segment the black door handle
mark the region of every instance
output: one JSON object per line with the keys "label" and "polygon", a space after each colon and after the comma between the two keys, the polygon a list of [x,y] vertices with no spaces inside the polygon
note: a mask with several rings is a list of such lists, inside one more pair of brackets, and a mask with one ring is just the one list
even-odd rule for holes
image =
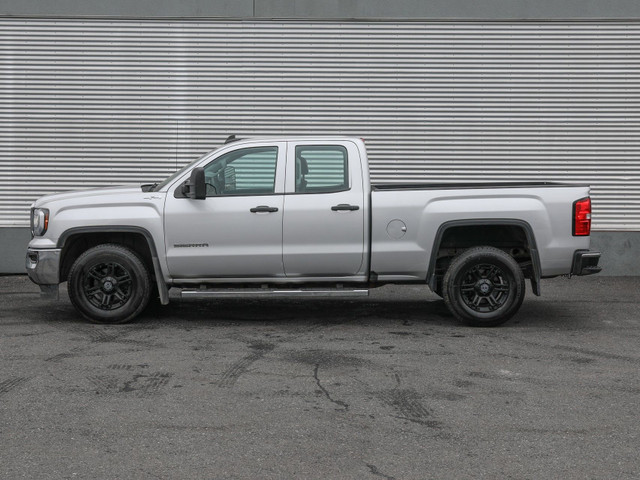
{"label": "black door handle", "polygon": [[256,213],[270,213],[277,212],[279,208],[275,207],[264,206],[259,206],[251,208],[249,212]]}
{"label": "black door handle", "polygon": [[332,206],[331,209],[333,211],[354,211],[359,210],[360,207],[356,205],[342,204],[338,204],[340,205]]}

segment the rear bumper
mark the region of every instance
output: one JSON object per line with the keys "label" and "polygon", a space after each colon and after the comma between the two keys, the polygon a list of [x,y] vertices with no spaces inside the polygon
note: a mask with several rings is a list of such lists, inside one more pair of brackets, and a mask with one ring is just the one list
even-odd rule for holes
{"label": "rear bumper", "polygon": [[32,281],[40,286],[43,295],[48,296],[57,296],[59,280],[59,270],[61,249],[36,249],[28,248],[25,263],[27,274]]}
{"label": "rear bumper", "polygon": [[603,269],[598,264],[601,254],[600,252],[588,250],[577,250],[574,254],[571,275],[589,275],[598,273]]}

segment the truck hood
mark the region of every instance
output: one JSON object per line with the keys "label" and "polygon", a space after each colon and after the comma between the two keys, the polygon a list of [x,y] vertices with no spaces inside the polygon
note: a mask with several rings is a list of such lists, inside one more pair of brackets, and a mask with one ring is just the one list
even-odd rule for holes
{"label": "truck hood", "polygon": [[58,244],[58,240],[64,232],[77,228],[121,226],[130,226],[150,232],[159,239],[163,238],[162,227],[162,218],[166,193],[162,192],[143,192],[140,185],[131,185],[66,192],[43,196],[34,203],[35,207],[49,209],[49,219],[48,228],[44,235],[33,240],[43,248],[48,248]]}
{"label": "truck hood", "polygon": [[[114,197],[119,196],[125,196],[128,194],[143,193],[140,186],[126,185],[119,186],[91,189],[70,191],[46,195],[37,199],[33,205],[35,207],[45,207],[49,204],[55,202],[63,202],[77,200],[99,200],[94,197],[104,197],[105,201],[110,201],[117,203]],[[152,192],[145,192],[149,195],[152,195]]]}

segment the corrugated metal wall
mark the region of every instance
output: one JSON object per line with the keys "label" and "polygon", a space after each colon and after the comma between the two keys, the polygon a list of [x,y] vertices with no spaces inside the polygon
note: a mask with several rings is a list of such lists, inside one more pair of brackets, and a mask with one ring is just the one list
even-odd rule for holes
{"label": "corrugated metal wall", "polygon": [[346,134],[364,137],[369,147],[373,179],[387,182],[426,181],[548,180],[592,183],[596,230],[640,230],[640,23],[536,23],[288,22],[71,20],[67,21],[0,18],[0,226],[27,225],[28,203],[45,193],[76,188],[158,180],[234,133],[240,136],[272,134]]}

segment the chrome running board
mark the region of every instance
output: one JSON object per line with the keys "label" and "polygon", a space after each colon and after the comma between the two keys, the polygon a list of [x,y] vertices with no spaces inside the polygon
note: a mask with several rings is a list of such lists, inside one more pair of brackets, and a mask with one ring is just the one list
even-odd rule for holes
{"label": "chrome running board", "polygon": [[257,288],[249,289],[183,289],[181,292],[181,297],[186,298],[239,298],[262,297],[364,297],[369,295],[369,289],[348,289],[344,288],[324,289],[279,289]]}

